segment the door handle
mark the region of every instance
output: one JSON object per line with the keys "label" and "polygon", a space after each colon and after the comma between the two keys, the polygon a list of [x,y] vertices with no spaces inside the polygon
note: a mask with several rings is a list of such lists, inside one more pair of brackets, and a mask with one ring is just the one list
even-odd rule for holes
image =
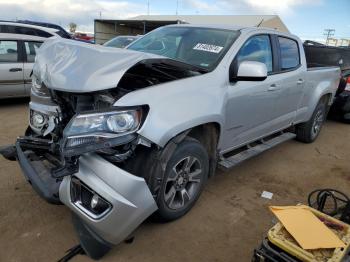
{"label": "door handle", "polygon": [[299,79],[297,82],[298,85],[300,85],[304,83],[304,80],[303,79]]}
{"label": "door handle", "polygon": [[278,86],[279,85],[273,84],[272,83],[268,89],[268,91],[275,91],[279,89]]}
{"label": "door handle", "polygon": [[22,68],[13,68],[9,69],[9,72],[17,72],[22,71]]}

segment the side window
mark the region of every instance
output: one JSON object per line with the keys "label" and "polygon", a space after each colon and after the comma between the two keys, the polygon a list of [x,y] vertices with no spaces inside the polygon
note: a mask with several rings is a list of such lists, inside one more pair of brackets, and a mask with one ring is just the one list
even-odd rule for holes
{"label": "side window", "polygon": [[268,35],[258,35],[250,38],[243,46],[240,50],[237,56],[237,60],[238,64],[243,61],[255,61],[263,63],[266,65],[268,72],[272,72],[273,70],[273,64],[272,51],[270,39]]}
{"label": "side window", "polygon": [[18,27],[17,26],[16,31],[18,34],[22,34],[36,36],[36,32],[35,32],[36,30],[32,28],[21,27]]}
{"label": "side window", "polygon": [[288,70],[295,68],[300,65],[300,58],[298,44],[297,42],[291,39],[282,37],[278,37],[279,45],[280,45],[281,61],[281,71]]}
{"label": "side window", "polygon": [[40,37],[48,38],[52,36],[53,36],[53,35],[49,33],[42,30],[36,29],[35,28],[36,35]]}
{"label": "side window", "polygon": [[18,61],[17,42],[18,41],[0,41],[0,63],[14,63]]}
{"label": "side window", "polygon": [[[29,27],[17,26],[9,25],[5,27],[4,28],[4,32],[6,29],[7,33],[20,34],[36,36],[47,38],[53,36],[53,35],[49,33],[42,30]],[[1,31],[3,31],[2,28]]]}
{"label": "side window", "polygon": [[37,49],[41,46],[42,43],[40,42],[24,42],[25,46],[26,54],[27,58],[27,62],[32,63],[34,62]]}
{"label": "side window", "polygon": [[6,25],[0,25],[0,33],[8,33],[8,29]]}
{"label": "side window", "polygon": [[7,25],[6,30],[7,28],[7,33],[11,33],[16,34],[17,33],[16,30],[16,26],[11,25]]}

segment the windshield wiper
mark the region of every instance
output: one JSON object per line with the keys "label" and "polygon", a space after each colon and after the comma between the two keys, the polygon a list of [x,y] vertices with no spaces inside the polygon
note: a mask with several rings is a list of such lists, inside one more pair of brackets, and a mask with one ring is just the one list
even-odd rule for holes
{"label": "windshield wiper", "polygon": [[157,64],[150,63],[152,64],[145,64],[146,67],[152,68],[152,70],[157,71],[157,72],[162,74],[169,78],[169,79],[176,80],[179,78],[175,76],[158,68],[157,69]]}
{"label": "windshield wiper", "polygon": [[160,64],[159,62],[159,64],[164,65],[169,67],[170,66],[175,68],[184,69],[201,73],[207,73],[211,71],[206,68],[203,68],[203,67],[187,63],[186,62],[170,58],[166,59],[162,59]]}
{"label": "windshield wiper", "polygon": [[181,61],[168,58],[158,58],[160,59],[154,58],[156,59],[147,59],[149,60],[143,62],[144,65],[149,68],[165,76],[170,79],[175,80],[183,77],[179,77],[178,73],[191,72],[193,74],[197,73],[202,74],[209,72],[209,70],[201,67],[199,66],[189,64]]}

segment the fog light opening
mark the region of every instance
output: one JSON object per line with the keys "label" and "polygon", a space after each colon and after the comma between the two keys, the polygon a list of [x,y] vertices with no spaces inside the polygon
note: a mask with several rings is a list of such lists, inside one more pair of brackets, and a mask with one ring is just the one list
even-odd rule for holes
{"label": "fog light opening", "polygon": [[72,203],[80,209],[91,217],[95,219],[99,219],[106,214],[111,210],[112,206],[108,201],[96,193],[74,176],[71,181],[71,199]]}
{"label": "fog light opening", "polygon": [[91,201],[90,205],[92,209],[97,209],[97,207],[99,203],[99,196],[96,194],[94,194],[91,200]]}

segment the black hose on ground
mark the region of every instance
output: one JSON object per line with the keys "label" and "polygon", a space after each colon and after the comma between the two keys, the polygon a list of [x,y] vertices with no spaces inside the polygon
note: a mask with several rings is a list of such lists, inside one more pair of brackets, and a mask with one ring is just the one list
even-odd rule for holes
{"label": "black hose on ground", "polygon": [[313,208],[328,215],[335,217],[339,217],[343,221],[350,224],[350,200],[348,196],[342,192],[334,189],[318,189],[311,192],[308,197],[308,205]]}
{"label": "black hose on ground", "polygon": [[80,255],[84,255],[86,254],[84,250],[83,249],[80,244],[79,244],[66,251],[67,254],[56,262],[67,262],[73,258],[74,257],[80,254]]}

